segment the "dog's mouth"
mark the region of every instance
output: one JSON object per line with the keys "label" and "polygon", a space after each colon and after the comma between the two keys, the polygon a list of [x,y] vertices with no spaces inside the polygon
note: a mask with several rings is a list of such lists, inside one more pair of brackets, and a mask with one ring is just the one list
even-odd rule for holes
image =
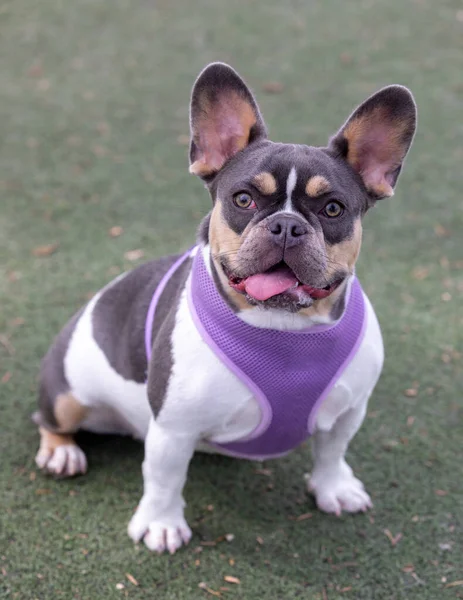
{"label": "dog's mouth", "polygon": [[292,270],[286,263],[282,262],[262,273],[255,274],[245,278],[239,278],[226,271],[225,272],[228,277],[229,285],[239,293],[246,294],[257,301],[265,301],[277,295],[294,291],[303,292],[309,296],[314,300],[319,300],[330,296],[339,286],[342,282],[344,278],[338,278],[330,284],[322,288],[313,287],[305,284],[298,279]]}

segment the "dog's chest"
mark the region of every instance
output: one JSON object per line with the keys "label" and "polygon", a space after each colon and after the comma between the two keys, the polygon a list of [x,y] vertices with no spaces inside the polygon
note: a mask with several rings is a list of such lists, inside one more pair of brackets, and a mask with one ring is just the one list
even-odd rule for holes
{"label": "dog's chest", "polygon": [[[250,390],[218,357],[200,335],[192,317],[188,304],[186,288],[180,296],[171,338],[172,366],[158,419],[181,424],[180,429],[196,430],[200,438],[223,444],[240,439],[250,434],[261,423],[261,409]],[[94,431],[128,433],[143,440],[152,414],[148,400],[147,384],[127,380],[113,368],[94,338],[92,328],[92,315],[97,298],[85,310],[75,330],[65,361],[67,376],[76,395],[84,404],[93,408],[85,427]],[[318,429],[330,429],[336,418],[369,393],[376,383],[382,364],[382,347],[380,331],[371,305],[366,298],[367,326],[363,340],[351,362],[324,401],[317,414],[316,425]],[[159,357],[153,356],[153,366]]]}

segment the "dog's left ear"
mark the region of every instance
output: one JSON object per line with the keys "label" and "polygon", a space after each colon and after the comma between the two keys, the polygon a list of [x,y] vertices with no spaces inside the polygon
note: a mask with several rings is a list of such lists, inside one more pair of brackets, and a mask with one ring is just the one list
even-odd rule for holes
{"label": "dog's left ear", "polygon": [[406,155],[411,145],[416,127],[416,107],[412,94],[407,88],[397,85],[384,88],[369,98],[355,110],[341,129],[330,141],[329,149],[337,156],[345,159],[360,175],[370,196],[374,199],[384,198],[392,195]]}
{"label": "dog's left ear", "polygon": [[230,158],[253,142],[267,137],[266,128],[256,102],[250,90],[236,72],[229,66],[223,63],[212,63],[201,72],[192,90],[190,113],[191,142],[190,147],[190,172],[201,177],[207,178],[219,171]]}

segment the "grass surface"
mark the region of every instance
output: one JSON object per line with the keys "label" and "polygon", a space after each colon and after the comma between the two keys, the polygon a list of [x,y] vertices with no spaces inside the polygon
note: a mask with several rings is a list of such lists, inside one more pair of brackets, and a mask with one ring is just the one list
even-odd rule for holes
{"label": "grass surface", "polygon": [[[216,596],[197,586],[201,581],[227,599],[427,599],[463,597],[462,499],[463,277],[461,168],[463,157],[463,17],[460,0],[382,0],[305,2],[189,0],[130,2],[4,0],[0,5],[0,307],[0,598],[105,600],[111,598],[183,600]],[[286,459],[266,464],[271,474],[256,474],[257,465],[215,457],[195,457],[186,490],[188,518],[195,534],[191,546],[173,557],[152,555],[142,546],[134,546],[126,535],[126,525],[140,497],[142,446],[128,440],[94,436],[81,439],[91,465],[87,477],[55,483],[36,473],[33,458],[39,438],[28,416],[34,407],[38,364],[54,335],[76,309],[107,280],[132,265],[123,254],[141,248],[146,259],[188,247],[210,202],[200,183],[187,174],[186,145],[188,96],[195,74],[211,60],[231,61],[256,91],[273,139],[322,145],[360,101],[383,84],[402,83],[414,90],[419,109],[419,131],[395,197],[366,216],[364,243],[358,271],[378,313],[385,339],[386,365],[364,425],[349,451],[349,459],[373,496],[375,507],[370,515],[335,518],[318,513],[304,490],[303,473],[310,468],[309,448],[303,447]],[[197,549],[202,541],[211,541],[231,532],[235,540]],[[36,258],[34,248],[59,243],[54,254]],[[266,94],[262,87],[276,80],[283,88],[280,93]],[[124,228],[119,238],[107,234],[114,225]],[[224,583],[226,574],[240,578],[241,584]],[[290,519],[310,511],[313,517],[299,522]]]}

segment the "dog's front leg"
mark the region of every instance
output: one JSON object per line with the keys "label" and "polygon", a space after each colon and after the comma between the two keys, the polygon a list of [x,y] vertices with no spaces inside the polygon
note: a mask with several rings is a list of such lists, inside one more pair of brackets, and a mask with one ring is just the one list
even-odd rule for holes
{"label": "dog's front leg", "polygon": [[173,554],[183,543],[187,544],[192,536],[191,531],[184,518],[184,503],[182,492],[185,482],[189,463],[195,449],[196,438],[190,434],[176,432],[159,425],[152,417],[145,443],[145,456],[142,468],[144,481],[144,493],[140,503],[128,526],[129,536],[136,542],[143,538],[146,545],[149,549],[160,553],[166,550]]}
{"label": "dog's front leg", "polygon": [[343,510],[350,512],[365,511],[372,507],[372,502],[361,481],[355,477],[351,468],[345,460],[345,454],[350,441],[360,427],[365,415],[367,403],[367,398],[364,401],[340,415],[329,430],[325,431],[319,428],[313,436],[313,446],[314,466],[313,471],[308,481],[308,489],[315,496],[317,504],[320,510],[339,516]]}

